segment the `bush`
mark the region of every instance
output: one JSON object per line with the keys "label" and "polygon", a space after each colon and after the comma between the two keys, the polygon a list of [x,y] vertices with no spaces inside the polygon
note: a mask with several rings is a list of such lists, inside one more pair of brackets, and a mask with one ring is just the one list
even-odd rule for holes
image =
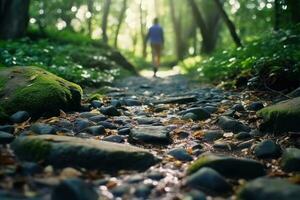
{"label": "bush", "polygon": [[248,79],[251,76],[259,76],[260,79],[267,82],[270,81],[277,81],[280,76],[285,75],[287,79],[293,79],[291,80],[295,85],[295,83],[299,84],[300,66],[300,32],[298,27],[292,30],[281,30],[276,32],[268,33],[263,37],[257,40],[247,43],[244,48],[237,48],[215,53],[211,58],[199,57],[189,58],[183,61],[180,65],[185,72],[196,74],[197,78],[201,80],[213,82],[228,81],[235,79],[235,78],[244,74],[248,74]]}

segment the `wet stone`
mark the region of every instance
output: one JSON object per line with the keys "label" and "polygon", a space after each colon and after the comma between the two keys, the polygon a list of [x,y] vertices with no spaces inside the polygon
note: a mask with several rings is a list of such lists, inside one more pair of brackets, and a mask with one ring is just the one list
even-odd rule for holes
{"label": "wet stone", "polygon": [[235,104],[231,109],[238,112],[242,112],[246,110],[245,109],[243,105],[241,104]]}
{"label": "wet stone", "polygon": [[78,118],[74,123],[74,130],[75,132],[79,132],[87,128],[91,125],[91,122],[87,119],[82,119]]}
{"label": "wet stone", "polygon": [[152,172],[148,174],[147,177],[153,180],[159,181],[160,180],[164,178],[165,176],[163,173],[159,172]]}
{"label": "wet stone", "polygon": [[5,132],[1,131],[0,132],[0,145],[4,145],[9,144],[15,139],[15,136],[10,133]]}
{"label": "wet stone", "polygon": [[97,116],[90,117],[89,120],[96,123],[107,120],[107,119],[108,118],[103,115],[95,115]]}
{"label": "wet stone", "polygon": [[198,107],[194,107],[196,108],[191,108],[184,111],[179,112],[179,115],[183,115],[183,116],[189,113],[193,113],[196,117],[197,118],[193,120],[205,120],[209,118],[210,118],[210,113],[203,109],[204,108]]}
{"label": "wet stone", "polygon": [[90,185],[79,179],[69,179],[62,181],[59,185],[54,188],[51,197],[52,200],[65,200],[69,199],[76,200],[98,200],[98,195],[94,188]]}
{"label": "wet stone", "polygon": [[79,114],[79,117],[82,118],[89,118],[99,115],[97,113],[87,112],[83,112]]}
{"label": "wet stone", "polygon": [[281,162],[281,166],[284,171],[289,172],[300,172],[300,149],[296,148],[287,148],[283,153]]}
{"label": "wet stone", "polygon": [[100,110],[102,114],[109,116],[120,116],[121,114],[117,109],[117,108],[113,106],[110,106],[106,107],[101,107]]}
{"label": "wet stone", "polygon": [[134,119],[137,120],[138,124],[143,125],[149,125],[157,123],[160,123],[160,119],[158,118],[142,117],[138,117]]}
{"label": "wet stone", "polygon": [[1,126],[0,124],[0,131],[5,132],[7,132],[13,134],[15,130],[15,127],[12,125],[3,125]]}
{"label": "wet stone", "polygon": [[252,139],[239,143],[236,147],[236,149],[240,150],[245,149],[252,147],[253,143],[254,145],[254,140]]}
{"label": "wet stone", "polygon": [[85,129],[84,128],[84,132],[86,132],[94,136],[104,135],[106,132],[104,127],[100,125],[101,126],[92,126]]}
{"label": "wet stone", "polygon": [[248,108],[248,110],[254,111],[258,111],[264,108],[264,106],[262,102],[254,102],[250,104]]}
{"label": "wet stone", "polygon": [[204,110],[211,114],[212,114],[218,111],[218,108],[214,106],[207,106],[203,107]]}
{"label": "wet stone", "polygon": [[21,123],[27,121],[30,117],[29,113],[26,111],[19,111],[10,116],[10,121],[14,123]]}
{"label": "wet stone", "polygon": [[185,149],[181,148],[176,148],[171,150],[168,152],[168,156],[169,155],[180,161],[186,161],[184,162],[192,161],[193,159],[193,158]]}
{"label": "wet stone", "polygon": [[35,123],[37,124],[33,124],[30,128],[31,131],[36,134],[43,135],[48,135],[55,134],[56,132],[55,128],[52,126],[47,124],[41,123]]}
{"label": "wet stone", "polygon": [[249,132],[251,131],[250,127],[249,127],[241,122],[230,117],[222,116],[218,118],[218,124],[224,131],[229,132],[237,133],[242,132]]}
{"label": "wet stone", "polygon": [[278,178],[270,179],[272,178],[258,178],[246,184],[239,192],[237,196],[237,200],[264,200],[268,199],[273,200],[298,200],[299,198],[300,190],[300,186],[295,184],[289,183],[288,181]]}
{"label": "wet stone", "polygon": [[107,137],[106,137],[102,140],[104,141],[117,143],[121,143],[124,142],[124,137],[117,135],[112,135]]}
{"label": "wet stone", "polygon": [[130,192],[130,187],[131,186],[127,185],[121,184],[123,185],[120,185],[112,189],[111,192],[115,197],[121,197]]}
{"label": "wet stone", "polygon": [[113,130],[118,128],[116,125],[111,123],[112,122],[105,121],[102,121],[98,122],[98,125],[100,125],[108,129],[112,129]]}
{"label": "wet stone", "polygon": [[95,108],[99,108],[104,105],[103,104],[101,101],[97,100],[93,100],[91,103],[91,106]]}
{"label": "wet stone", "polygon": [[225,178],[216,171],[210,168],[204,167],[188,177],[187,176],[186,185],[192,188],[201,189],[202,189],[211,193],[220,194],[226,193],[231,191],[231,187],[229,183],[225,180]]}
{"label": "wet stone", "polygon": [[207,130],[209,131],[205,131],[203,137],[203,138],[205,141],[212,142],[219,139],[223,137],[223,131],[217,130]]}
{"label": "wet stone", "polygon": [[156,126],[142,125],[135,128],[133,128],[129,136],[130,141],[133,142],[143,143],[150,144],[163,144],[165,145],[171,143],[171,139],[169,133],[169,132],[166,127],[160,126]]}
{"label": "wet stone", "polygon": [[194,121],[198,120],[197,114],[196,116],[194,113],[187,113],[183,115],[182,119],[185,120],[194,120]]}
{"label": "wet stone", "polygon": [[246,140],[251,138],[252,137],[250,133],[246,132],[241,132],[237,134],[234,136],[237,140]]}
{"label": "wet stone", "polygon": [[202,192],[198,190],[193,190],[189,192],[184,195],[183,200],[207,200],[206,195]]}
{"label": "wet stone", "polygon": [[153,186],[151,185],[142,184],[142,185],[137,186],[136,191],[135,189],[134,195],[139,198],[145,199],[150,195],[153,188]]}
{"label": "wet stone", "polygon": [[118,135],[129,135],[131,133],[131,129],[126,127],[121,127],[123,128],[118,129]]}
{"label": "wet stone", "polygon": [[138,100],[134,99],[124,99],[123,101],[125,105],[126,106],[130,106],[128,107],[133,106],[141,106],[142,104],[142,102]]}
{"label": "wet stone", "polygon": [[196,102],[197,100],[196,96],[184,96],[180,97],[171,97],[161,100],[155,101],[154,104],[185,104],[193,102]]}
{"label": "wet stone", "polygon": [[281,149],[280,145],[276,144],[274,141],[270,140],[267,140],[263,141],[256,146],[254,150],[254,155],[258,158],[266,159],[269,158],[276,158],[280,157],[281,153]]}

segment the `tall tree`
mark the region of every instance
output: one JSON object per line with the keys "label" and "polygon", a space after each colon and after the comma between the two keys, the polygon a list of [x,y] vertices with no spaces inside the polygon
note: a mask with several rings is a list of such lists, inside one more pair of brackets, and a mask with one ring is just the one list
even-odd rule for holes
{"label": "tall tree", "polygon": [[147,40],[146,36],[147,36],[146,24],[146,20],[144,18],[143,4],[143,0],[140,0],[139,6],[140,18],[140,29],[142,44],[142,54],[145,59],[147,56]]}
{"label": "tall tree", "polygon": [[30,0],[0,0],[0,38],[3,39],[12,39],[16,38],[21,37],[26,33],[27,25],[28,27],[29,15],[29,8]]}
{"label": "tall tree", "polygon": [[278,30],[280,26],[280,10],[281,12],[280,5],[280,0],[275,0],[274,3],[274,30]]}
{"label": "tall tree", "polygon": [[295,24],[300,23],[300,1],[298,0],[286,0],[286,1],[288,8],[289,13],[290,12],[292,24],[293,23]]}
{"label": "tall tree", "polygon": [[176,15],[176,13],[181,13],[175,8],[175,4],[174,0],[169,0],[170,11],[172,22],[173,28],[175,33],[175,37],[176,51],[177,59],[180,60],[182,59],[184,55],[182,37],[182,32],[181,25],[180,16]]}
{"label": "tall tree", "polygon": [[102,24],[102,38],[104,43],[108,43],[107,28],[109,13],[110,12],[111,0],[105,0],[103,9]]}
{"label": "tall tree", "polygon": [[219,9],[219,13],[220,12],[223,19],[228,28],[232,38],[235,43],[238,47],[241,47],[242,45],[241,40],[237,33],[236,28],[233,22],[232,22],[224,9],[224,8],[221,2],[219,1],[221,0],[214,0],[215,3],[217,8]]}
{"label": "tall tree", "polygon": [[124,20],[127,8],[127,0],[123,0],[122,8],[119,15],[118,20],[117,29],[116,27],[114,42],[114,47],[116,47],[117,49],[118,43],[118,38],[120,30]]}
{"label": "tall tree", "polygon": [[188,2],[192,10],[193,15],[196,23],[200,30],[200,31],[202,37],[202,41],[201,52],[205,54],[209,54],[212,53],[216,46],[220,25],[220,13],[219,11],[214,9],[207,14],[206,21],[202,12],[198,7],[197,3],[193,0],[188,0]]}
{"label": "tall tree", "polygon": [[87,3],[88,11],[90,14],[90,15],[87,21],[88,25],[88,33],[90,37],[92,34],[92,24],[93,12],[93,8],[94,0],[88,0]]}

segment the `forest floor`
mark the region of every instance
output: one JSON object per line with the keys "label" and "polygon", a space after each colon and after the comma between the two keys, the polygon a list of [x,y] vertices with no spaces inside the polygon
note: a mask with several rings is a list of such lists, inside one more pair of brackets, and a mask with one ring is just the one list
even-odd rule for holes
{"label": "forest floor", "polygon": [[[187,77],[168,71],[158,75],[167,75],[162,78],[136,77],[131,77],[120,80],[107,90],[101,111],[105,116],[96,109],[79,113],[69,113],[50,119],[41,119],[37,122],[59,127],[71,125],[74,136],[82,138],[90,138],[112,142],[112,146],[117,143],[130,144],[149,151],[161,161],[146,170],[135,171],[131,172],[122,170],[115,173],[110,173],[94,170],[85,170],[78,167],[57,169],[45,164],[39,172],[32,165],[17,162],[14,155],[9,149],[5,150],[1,147],[2,157],[6,156],[6,161],[2,160],[1,174],[0,183],[1,188],[7,188],[7,191],[11,191],[12,199],[17,199],[16,191],[28,197],[40,195],[38,199],[47,199],[51,188],[58,184],[57,180],[73,177],[78,177],[91,182],[98,191],[103,199],[150,199],[206,199],[226,199],[235,198],[238,188],[245,183],[248,175],[259,173],[261,164],[269,176],[289,177],[289,175],[280,170],[278,159],[258,159],[254,150],[254,146],[266,140],[274,141],[283,148],[291,143],[290,136],[283,136],[263,135],[258,129],[259,119],[256,115],[256,111],[269,104],[270,95],[266,98],[266,93],[247,91],[240,92],[223,90],[189,81]],[[235,178],[228,178],[226,173],[226,180],[208,170],[194,176],[188,174],[188,169],[199,156],[207,154],[209,152],[234,157],[234,160],[224,156],[225,162],[218,165],[227,172],[236,173]],[[93,135],[94,131],[87,128],[96,126],[105,126],[105,133]],[[268,145],[263,150],[271,153],[276,158],[281,151]],[[248,158],[257,161],[258,165],[252,166],[239,158]],[[119,116],[114,116],[113,111],[108,109],[110,104],[119,109]],[[78,196],[90,195],[88,191],[82,190]],[[119,164],[126,167],[126,157],[124,163]],[[12,167],[16,162],[18,167]],[[26,127],[31,125],[21,124]],[[60,132],[60,136],[66,134]],[[89,125],[84,125],[88,121]],[[122,152],[119,156],[123,156]]]}

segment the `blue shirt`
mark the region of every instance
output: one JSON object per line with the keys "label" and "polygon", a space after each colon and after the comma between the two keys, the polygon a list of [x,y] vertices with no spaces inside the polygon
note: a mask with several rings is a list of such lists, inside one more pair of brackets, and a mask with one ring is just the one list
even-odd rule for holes
{"label": "blue shirt", "polygon": [[159,24],[155,24],[151,27],[150,28],[148,32],[147,39],[148,40],[149,40],[151,44],[163,44],[164,42],[164,33],[162,28]]}

